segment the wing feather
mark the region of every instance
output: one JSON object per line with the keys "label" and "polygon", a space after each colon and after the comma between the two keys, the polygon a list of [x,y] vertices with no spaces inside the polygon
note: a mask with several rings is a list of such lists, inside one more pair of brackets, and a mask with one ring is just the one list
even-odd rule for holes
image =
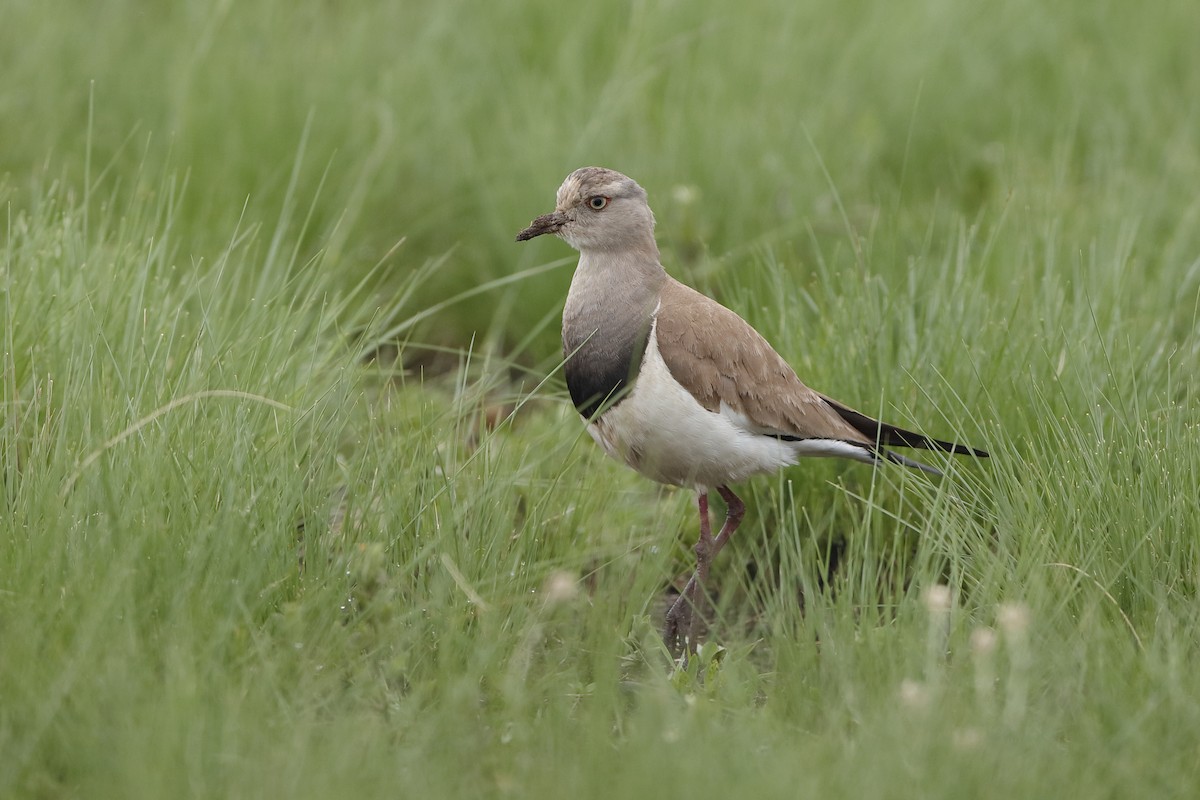
{"label": "wing feather", "polygon": [[740,316],[704,295],[670,278],[662,293],[662,301],[656,319],[656,334],[661,355],[673,377],[709,411],[720,412],[723,405],[750,424],[746,427],[758,433],[798,439],[830,439],[874,445],[873,441],[845,420],[823,397],[803,384],[789,364]]}

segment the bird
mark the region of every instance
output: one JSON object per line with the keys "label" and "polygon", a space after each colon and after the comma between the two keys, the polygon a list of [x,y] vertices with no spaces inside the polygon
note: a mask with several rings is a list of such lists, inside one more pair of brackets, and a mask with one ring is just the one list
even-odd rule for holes
{"label": "bird", "polygon": [[[940,471],[889,449],[900,446],[985,458],[988,452],[886,424],[806,386],[783,357],[739,314],[670,276],[663,266],[655,236],[655,219],[646,192],[635,180],[608,168],[584,167],[570,172],[557,191],[555,211],[539,216],[515,236],[518,243],[551,233],[580,252],[562,314],[563,369],[568,391],[591,436],[607,454],[656,482],[695,490],[700,520],[694,573],[665,616],[663,638],[674,657],[696,653],[701,603],[712,563],[742,522],[746,505],[729,487],[754,475],[776,471],[806,457],[841,457],[871,464],[891,462],[938,476]],[[725,501],[726,518],[714,536],[707,502],[713,490]]]}

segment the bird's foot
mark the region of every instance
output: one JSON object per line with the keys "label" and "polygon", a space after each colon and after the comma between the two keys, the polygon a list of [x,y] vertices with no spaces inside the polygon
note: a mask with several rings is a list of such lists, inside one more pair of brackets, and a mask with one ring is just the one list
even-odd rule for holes
{"label": "bird's foot", "polygon": [[689,642],[689,636],[693,614],[693,610],[688,598],[687,590],[679,596],[666,613],[663,634],[663,640],[672,656],[676,660],[686,656],[687,651],[694,649],[694,645]]}
{"label": "bird's foot", "polygon": [[698,645],[699,634],[703,626],[703,612],[698,605],[703,594],[700,583],[700,576],[698,571],[691,578],[681,593],[666,613],[663,632],[663,640],[674,659],[686,665],[687,656],[695,653]]}

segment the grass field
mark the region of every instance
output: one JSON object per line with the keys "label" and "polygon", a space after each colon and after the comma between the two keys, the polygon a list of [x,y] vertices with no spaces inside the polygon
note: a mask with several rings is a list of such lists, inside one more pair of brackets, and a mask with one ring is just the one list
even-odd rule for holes
{"label": "grass field", "polygon": [[[17,798],[308,797],[1194,797],[1200,785],[1200,378],[1200,25],[1192,3],[948,3],[533,3],[109,2],[65,13],[44,3],[9,0],[0,27],[0,155],[4,509],[0,540],[0,796]],[[557,320],[573,261],[562,242],[512,243],[517,230],[548,209],[564,174],[587,163],[624,170],[650,191],[667,269],[750,318],[814,387],[892,421],[989,449],[988,462],[936,459],[946,479],[820,460],[747,484],[748,520],[713,570],[719,593],[713,646],[676,672],[655,633],[666,588],[687,572],[696,523],[689,493],[657,487],[604,458],[583,431],[558,376]]]}

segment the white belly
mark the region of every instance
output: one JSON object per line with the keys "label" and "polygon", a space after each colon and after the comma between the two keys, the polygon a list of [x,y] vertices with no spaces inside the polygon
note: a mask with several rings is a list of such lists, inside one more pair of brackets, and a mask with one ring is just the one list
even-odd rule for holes
{"label": "white belly", "polygon": [[588,427],[589,432],[608,454],[650,478],[663,483],[706,489],[742,480],[756,473],[772,471],[794,463],[806,448],[795,442],[789,442],[750,431],[739,424],[738,415],[723,408],[720,413],[706,410],[671,375],[659,352],[656,333],[652,326],[645,354],[632,392]]}

